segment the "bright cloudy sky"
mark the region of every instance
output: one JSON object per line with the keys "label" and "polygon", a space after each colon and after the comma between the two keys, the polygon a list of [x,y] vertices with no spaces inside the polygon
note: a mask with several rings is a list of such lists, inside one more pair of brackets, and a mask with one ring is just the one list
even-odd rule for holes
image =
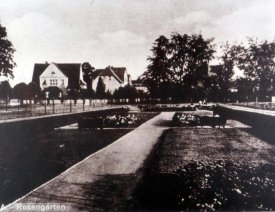
{"label": "bright cloudy sky", "polygon": [[0,0],[0,23],[7,28],[8,37],[12,42],[16,50],[14,59],[18,66],[14,69],[15,80],[10,81],[12,85],[23,81],[27,83],[31,81],[34,63],[54,62],[61,63],[79,63],[88,61],[96,68],[103,68],[109,65],[118,66],[126,66],[130,74],[135,78],[144,72],[148,64],[146,59],[150,54],[150,49],[155,39],[160,35],[170,36],[171,32],[188,33],[202,33],[206,38],[215,37],[215,42],[236,41],[245,40],[247,36],[263,39],[273,40],[275,36],[275,0]]}

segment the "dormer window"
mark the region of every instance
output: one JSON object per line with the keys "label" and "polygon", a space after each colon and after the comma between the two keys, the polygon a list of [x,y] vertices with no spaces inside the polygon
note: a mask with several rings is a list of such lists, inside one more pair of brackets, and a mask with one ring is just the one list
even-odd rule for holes
{"label": "dormer window", "polygon": [[54,70],[51,74],[52,75],[56,74],[55,73]]}

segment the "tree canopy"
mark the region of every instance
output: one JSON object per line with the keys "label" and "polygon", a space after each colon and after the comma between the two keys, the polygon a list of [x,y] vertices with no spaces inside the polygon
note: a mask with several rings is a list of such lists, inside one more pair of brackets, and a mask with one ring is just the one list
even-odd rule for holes
{"label": "tree canopy", "polygon": [[13,60],[13,53],[14,55],[15,50],[11,42],[8,40],[7,35],[6,28],[0,25],[0,76],[11,77],[13,78],[13,69],[16,65],[14,61]]}
{"label": "tree canopy", "polygon": [[213,39],[204,39],[201,34],[187,35],[188,34],[181,35],[177,33],[172,33],[170,40],[164,36],[160,36],[155,42],[151,50],[152,54],[148,59],[149,64],[145,73],[145,82],[149,89],[151,96],[165,98],[175,95],[180,98],[184,95],[188,94],[189,97],[198,91],[198,84],[203,82],[204,79],[207,75],[207,68],[208,62],[212,59],[215,52],[214,48]]}
{"label": "tree canopy", "polygon": [[106,86],[104,82],[103,81],[102,77],[99,77],[99,78],[96,89],[96,96],[101,99],[103,99],[105,96],[106,92],[105,89],[106,91]]}
{"label": "tree canopy", "polygon": [[271,93],[274,89],[275,85],[275,76],[274,72],[275,64],[275,42],[270,42],[266,41],[260,42],[257,40],[249,38],[248,41],[248,46],[242,45],[237,46],[239,50],[238,53],[237,64],[239,68],[243,71],[245,78],[250,79],[250,82],[252,85],[254,93],[257,92],[261,100],[267,100]]}
{"label": "tree canopy", "polygon": [[9,99],[11,95],[12,91],[12,89],[8,81],[7,80],[5,81],[0,82],[0,98],[3,99]]}
{"label": "tree canopy", "polygon": [[92,82],[94,78],[94,70],[96,69],[89,64],[91,63],[85,62],[82,64],[83,78],[87,85],[87,89],[89,92],[92,88]]}

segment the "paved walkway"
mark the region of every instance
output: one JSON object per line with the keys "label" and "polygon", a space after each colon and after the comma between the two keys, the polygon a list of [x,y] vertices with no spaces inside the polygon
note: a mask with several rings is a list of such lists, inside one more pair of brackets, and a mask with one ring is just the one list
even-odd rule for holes
{"label": "paved walkway", "polygon": [[238,106],[223,104],[219,104],[220,106],[225,107],[230,109],[234,109],[235,110],[248,112],[262,114],[266,115],[275,116],[275,111],[268,110],[258,109],[250,108],[242,106]]}
{"label": "paved walkway", "polygon": [[166,125],[172,118],[174,112],[166,112],[159,115],[148,121],[133,131],[127,134],[105,148],[93,154],[64,172],[55,178],[36,189],[3,209],[3,211],[16,211],[22,203],[53,204],[66,204],[66,211],[99,211],[106,210],[119,211],[123,209],[127,203],[131,202],[131,194],[137,183],[142,176],[144,165],[156,143],[157,143],[164,130],[167,129]]}

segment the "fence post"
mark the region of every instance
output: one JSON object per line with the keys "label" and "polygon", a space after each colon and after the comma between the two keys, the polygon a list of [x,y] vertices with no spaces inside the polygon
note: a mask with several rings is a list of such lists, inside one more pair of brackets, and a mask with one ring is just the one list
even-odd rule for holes
{"label": "fence post", "polygon": [[45,99],[44,103],[45,107],[45,111],[44,113],[46,116],[47,112],[47,101]]}
{"label": "fence post", "polygon": [[6,102],[5,100],[6,106],[6,112],[8,109],[8,94],[6,97]]}
{"label": "fence post", "polygon": [[54,109],[55,105],[54,102],[54,98],[52,99],[53,103],[52,105],[53,107],[53,115],[55,112],[55,107]]}

